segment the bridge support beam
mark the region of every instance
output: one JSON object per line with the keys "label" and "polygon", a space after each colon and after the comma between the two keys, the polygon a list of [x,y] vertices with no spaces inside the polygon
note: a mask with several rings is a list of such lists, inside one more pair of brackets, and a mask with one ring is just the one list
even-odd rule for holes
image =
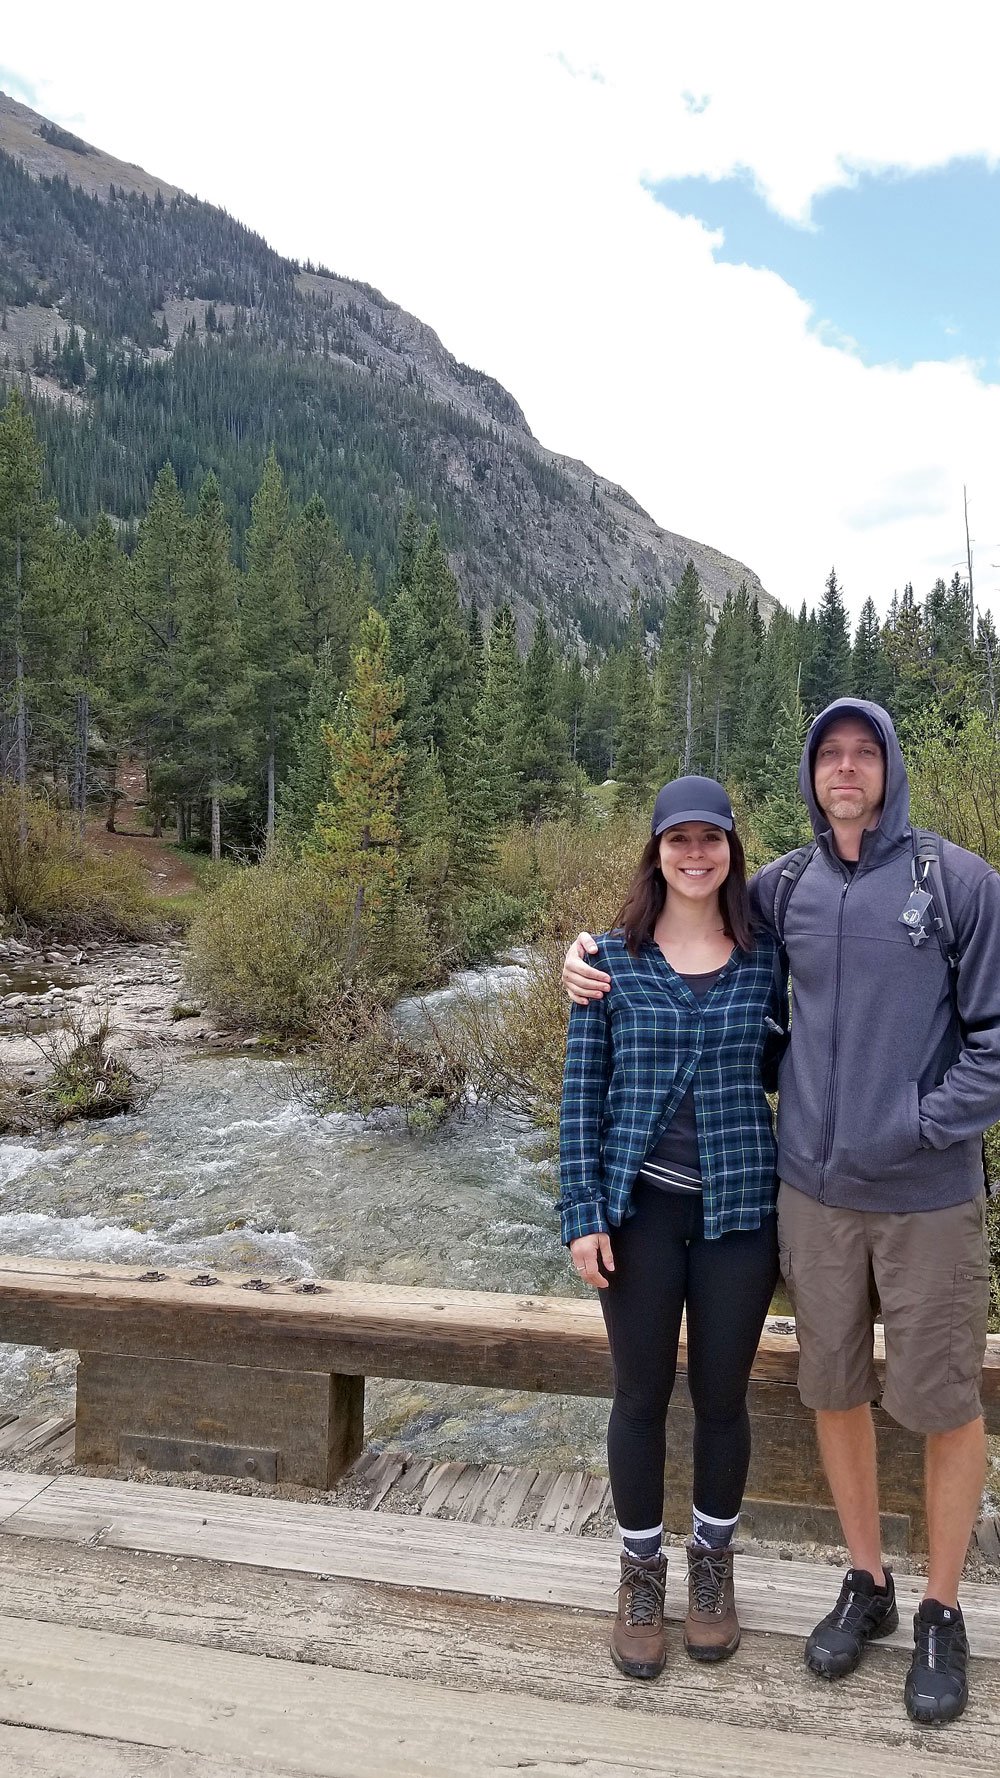
{"label": "bridge support beam", "polygon": [[363,1443],[364,1377],[298,1370],[257,1369],[224,1364],[83,1351],[77,1375],[76,1462],[83,1464],[179,1469],[283,1482],[319,1489],[331,1488],[360,1453]]}

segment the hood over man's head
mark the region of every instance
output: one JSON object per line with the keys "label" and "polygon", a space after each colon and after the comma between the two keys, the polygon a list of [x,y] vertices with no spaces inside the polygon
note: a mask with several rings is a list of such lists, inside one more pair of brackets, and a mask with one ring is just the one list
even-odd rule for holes
{"label": "hood over man's head", "polygon": [[885,774],[885,783],[881,816],[877,824],[879,832],[894,841],[902,838],[909,828],[909,790],[904,762],[891,718],[884,708],[870,701],[858,698],[843,698],[834,701],[816,716],[807,734],[799,772],[799,787],[808,807],[814,832],[818,835],[829,831],[831,824],[829,816],[820,806],[816,796],[815,775],[817,753],[822,740],[833,724],[846,720],[859,721],[872,731],[881,751]]}

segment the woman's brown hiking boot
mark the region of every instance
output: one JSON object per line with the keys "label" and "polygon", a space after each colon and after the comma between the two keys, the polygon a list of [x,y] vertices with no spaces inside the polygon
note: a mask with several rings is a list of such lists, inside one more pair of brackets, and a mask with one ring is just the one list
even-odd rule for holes
{"label": "woman's brown hiking boot", "polygon": [[618,1611],[611,1635],[610,1652],[615,1664],[625,1676],[643,1679],[656,1678],[663,1669],[666,1659],[663,1623],[664,1594],[667,1563],[662,1551],[659,1556],[643,1559],[623,1553],[621,1557],[621,1578],[618,1593]]}
{"label": "woman's brown hiking boot", "polygon": [[734,1548],[716,1550],[689,1542],[687,1546],[688,1570],[688,1609],[684,1624],[684,1645],[690,1657],[700,1661],[711,1662],[723,1660],[735,1652],[740,1640],[740,1627],[735,1607],[733,1573]]}

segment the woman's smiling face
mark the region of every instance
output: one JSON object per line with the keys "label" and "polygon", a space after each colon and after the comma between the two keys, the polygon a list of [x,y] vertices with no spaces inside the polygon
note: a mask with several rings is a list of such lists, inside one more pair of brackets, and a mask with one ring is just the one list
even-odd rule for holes
{"label": "woman's smiling face", "polygon": [[702,821],[691,821],[666,829],[660,837],[660,866],[669,892],[697,902],[716,897],[728,875],[730,866],[730,852],[728,836],[720,827]]}

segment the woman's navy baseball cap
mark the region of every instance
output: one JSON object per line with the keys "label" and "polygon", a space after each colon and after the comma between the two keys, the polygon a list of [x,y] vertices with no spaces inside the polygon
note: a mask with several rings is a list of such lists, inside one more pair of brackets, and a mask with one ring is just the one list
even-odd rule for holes
{"label": "woman's navy baseball cap", "polygon": [[654,837],[673,827],[688,821],[700,821],[714,825],[728,832],[732,830],[734,823],[731,803],[723,787],[717,780],[700,776],[685,776],[668,783],[658,792],[652,816],[651,831]]}

